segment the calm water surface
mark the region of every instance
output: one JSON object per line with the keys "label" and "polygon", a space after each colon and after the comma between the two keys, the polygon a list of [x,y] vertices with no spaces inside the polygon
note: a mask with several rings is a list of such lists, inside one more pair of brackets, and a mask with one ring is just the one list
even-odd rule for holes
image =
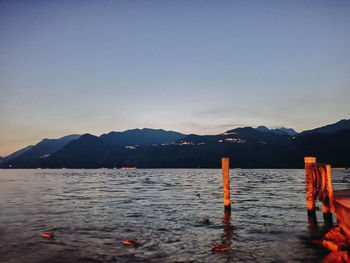
{"label": "calm water surface", "polygon": [[[232,210],[231,215],[224,213],[221,174],[221,170],[185,169],[134,170],[0,170],[0,262],[217,262],[320,262],[328,253],[310,242],[314,236],[326,231],[320,211],[318,213],[318,226],[308,224],[306,213],[304,170],[230,170]],[[337,170],[333,171],[334,187],[350,188],[346,178],[350,172]],[[224,243],[229,247],[228,251],[212,253],[211,243],[218,245]],[[124,245],[123,240],[137,238],[141,244],[137,247]],[[56,236],[55,241],[41,238],[41,232],[54,232]],[[202,218],[209,218],[209,223],[202,222]]]}

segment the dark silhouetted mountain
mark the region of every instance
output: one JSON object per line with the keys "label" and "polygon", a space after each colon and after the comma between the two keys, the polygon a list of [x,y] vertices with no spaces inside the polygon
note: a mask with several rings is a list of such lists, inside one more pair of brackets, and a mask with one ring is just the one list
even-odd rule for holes
{"label": "dark silhouetted mountain", "polygon": [[61,149],[68,143],[79,138],[80,135],[73,134],[75,135],[70,135],[57,139],[44,139],[40,142],[23,153],[7,161],[4,161],[2,165],[5,167],[10,165],[14,168],[29,168],[38,166],[42,159],[48,158],[51,154]]}
{"label": "dark silhouetted mountain", "polygon": [[2,161],[4,162],[10,160],[19,156],[25,152],[33,148],[34,146],[32,145],[30,145],[17,151],[5,157],[4,156]]}
{"label": "dark silhouetted mountain", "polygon": [[281,127],[282,128],[272,129],[271,131],[277,134],[283,135],[287,134],[286,135],[294,136],[298,134],[295,130],[291,128],[287,128]]}
{"label": "dark silhouetted mountain", "polygon": [[[279,134],[263,127],[256,129],[249,127],[232,129],[222,134],[212,135],[184,135],[177,133],[146,129],[125,131],[125,134],[117,133],[110,133],[98,137],[88,134],[83,135],[78,139],[66,143],[63,147],[49,155],[39,155],[42,157],[30,158],[33,154],[29,155],[38,145],[8,162],[3,166],[7,168],[10,163],[16,168],[59,168],[63,167],[70,168],[99,168],[104,167],[109,168],[118,167],[159,168],[219,168],[221,157],[230,157],[230,168],[304,168],[303,156],[316,156],[319,162],[329,163],[333,166],[350,167],[349,151],[350,147],[350,130],[342,130],[331,133],[321,133],[299,134],[294,137],[283,133]],[[158,134],[170,133],[172,135],[156,139]],[[147,134],[142,139],[142,133]]]}
{"label": "dark silhouetted mountain", "polygon": [[263,132],[268,132],[271,130],[269,129],[265,126],[258,126],[256,129]]}
{"label": "dark silhouetted mountain", "polygon": [[129,130],[122,132],[109,132],[111,133],[101,135],[100,138],[109,144],[115,147],[125,146],[130,145],[130,146],[134,145],[138,145],[143,146],[155,144],[161,144],[174,142],[181,139],[185,137],[186,135],[176,132],[171,131],[167,131],[160,129],[149,129],[145,128],[143,129],[137,129]]}
{"label": "dark silhouetted mountain", "polygon": [[311,130],[304,131],[300,134],[322,133],[333,133],[344,130],[350,130],[350,119],[346,120],[347,119],[343,119],[338,122],[318,128]]}
{"label": "dark silhouetted mountain", "polygon": [[41,167],[59,168],[63,167],[72,168],[90,168],[111,167],[118,166],[119,162],[118,151],[113,150],[113,147],[100,138],[89,134],[85,134],[78,139],[71,142],[48,158],[42,161],[40,164]]}
{"label": "dark silhouetted mountain", "polygon": [[220,156],[229,156],[232,160],[231,167],[254,167],[258,168],[267,167],[273,167],[280,164],[277,162],[280,154],[278,150],[288,143],[288,136],[283,136],[272,133],[267,133],[258,131],[252,128],[239,128],[217,135],[211,135],[203,136],[191,134],[175,142],[160,144],[156,146],[148,145],[140,145],[136,147],[115,146],[110,144],[101,138],[90,135],[84,135],[79,139],[68,144],[62,149],[40,163],[40,167],[45,168],[57,168],[61,167],[72,168],[89,168],[135,166],[141,168],[188,168],[195,167],[210,168],[219,167],[220,163]]}
{"label": "dark silhouetted mountain", "polygon": [[[220,159],[224,156],[231,158],[230,164],[232,168],[237,167],[270,167],[273,163],[274,158],[274,153],[270,150],[279,147],[287,142],[287,137],[258,131],[249,127],[244,128],[239,128],[228,131],[222,134],[205,136],[193,135],[189,135],[175,145],[170,145],[166,147],[158,147],[158,152],[154,148],[153,153],[154,159],[152,163],[153,167],[160,165],[173,168],[195,168],[199,167],[204,168],[216,168],[220,167]],[[147,164],[142,162],[139,166],[143,167]],[[260,156],[265,158],[258,158]]]}
{"label": "dark silhouetted mountain", "polygon": [[43,167],[58,167],[77,168],[82,167],[89,168],[112,167],[130,166],[130,164],[126,157],[130,152],[125,146],[147,147],[146,146],[166,144],[173,142],[185,137],[186,135],[177,132],[151,129],[135,129],[122,132],[113,132],[106,134],[104,134],[99,137],[87,134],[83,136],[79,139],[68,144],[62,149],[40,164]]}
{"label": "dark silhouetted mountain", "polygon": [[350,167],[350,130],[342,130],[332,133],[318,133],[302,134],[298,136],[291,140],[291,143],[288,148],[285,149],[284,154],[288,154],[282,158],[289,160],[289,167],[296,167],[301,168],[304,166],[302,157],[307,156],[313,156],[317,157],[317,162],[329,163],[334,167]]}
{"label": "dark silhouetted mountain", "polygon": [[265,126],[258,126],[256,129],[260,131],[266,132],[270,132],[281,135],[287,135],[294,136],[298,134],[294,129],[290,128],[285,128],[283,127],[275,129],[270,129]]}
{"label": "dark silhouetted mountain", "polygon": [[222,142],[237,144],[250,143],[258,143],[262,144],[271,143],[277,141],[283,141],[287,140],[287,136],[277,136],[273,133],[264,132],[250,127],[246,127],[242,128],[237,128],[218,135],[196,135],[192,134],[185,137],[180,141],[184,141],[198,143],[211,143],[220,144],[222,139]]}

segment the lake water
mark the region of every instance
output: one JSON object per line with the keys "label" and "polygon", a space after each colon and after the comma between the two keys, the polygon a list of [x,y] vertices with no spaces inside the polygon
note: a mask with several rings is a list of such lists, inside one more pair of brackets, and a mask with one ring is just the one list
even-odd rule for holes
{"label": "lake water", "polygon": [[[232,211],[231,215],[224,213],[221,170],[186,169],[88,170],[70,170],[0,170],[0,262],[217,262],[320,262],[327,255],[327,251],[311,243],[314,237],[327,230],[323,223],[322,213],[318,211],[318,225],[309,225],[306,212],[304,170],[230,170]],[[332,175],[335,187],[350,188],[347,178],[349,171],[335,170]],[[211,249],[211,244],[219,245],[224,243],[229,250],[214,253]],[[140,246],[125,246],[122,241],[137,238]],[[42,232],[55,232],[55,240],[46,239],[41,237]],[[203,222],[203,218],[209,219],[209,223]]]}

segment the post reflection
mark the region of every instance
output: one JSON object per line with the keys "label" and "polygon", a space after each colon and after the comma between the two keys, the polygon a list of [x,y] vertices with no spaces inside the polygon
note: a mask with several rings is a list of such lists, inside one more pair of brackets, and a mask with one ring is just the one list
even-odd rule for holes
{"label": "post reflection", "polygon": [[224,212],[224,216],[222,220],[222,221],[224,228],[223,233],[221,239],[221,244],[219,245],[212,244],[212,248],[213,252],[218,251],[224,251],[230,248],[232,244],[232,240],[233,232],[234,229],[231,223],[231,210],[225,209]]}
{"label": "post reflection", "polygon": [[222,221],[223,223],[224,229],[224,233],[222,237],[223,243],[224,245],[225,243],[226,247],[231,247],[232,241],[233,231],[233,227],[231,224],[231,210],[226,210],[225,208],[224,212],[224,216]]}
{"label": "post reflection", "polygon": [[309,223],[308,227],[308,231],[311,238],[314,238],[319,236],[319,228],[316,217],[308,217],[308,223]]}

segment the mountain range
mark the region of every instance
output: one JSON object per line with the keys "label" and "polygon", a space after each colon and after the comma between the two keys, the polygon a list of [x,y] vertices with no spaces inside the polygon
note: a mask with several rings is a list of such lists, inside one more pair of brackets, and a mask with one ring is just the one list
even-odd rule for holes
{"label": "mountain range", "polygon": [[265,126],[236,128],[217,135],[199,135],[193,134],[187,135],[172,131],[149,129],[135,129],[122,132],[111,132],[98,137],[90,134],[79,135],[75,134],[56,139],[45,139],[33,146],[28,146],[10,155],[0,159],[0,167],[5,168],[99,168],[105,167],[110,168],[130,167],[147,168],[220,168],[220,157],[229,157],[231,168],[303,168],[303,157],[309,155],[316,156],[319,162],[326,162],[335,167],[350,167],[350,119],[314,129],[298,133],[289,128],[269,129]]}

